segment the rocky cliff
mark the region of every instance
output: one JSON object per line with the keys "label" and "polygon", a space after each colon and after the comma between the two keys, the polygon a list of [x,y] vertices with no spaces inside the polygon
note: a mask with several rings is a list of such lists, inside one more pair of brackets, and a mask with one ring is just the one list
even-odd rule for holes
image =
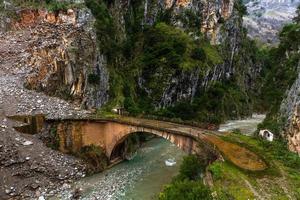
{"label": "rocky cliff", "polygon": [[[196,98],[201,96],[217,82],[232,81],[244,92],[254,87],[255,80],[260,71],[260,65],[253,58],[253,45],[246,37],[246,33],[242,26],[242,16],[245,12],[243,5],[237,1],[191,1],[140,1],[136,2],[118,1],[100,4],[95,1],[86,1],[97,21],[96,25],[98,32],[98,37],[104,53],[108,58],[108,68],[110,72],[110,97],[115,104],[120,104],[132,110],[137,111],[142,103],[153,106],[150,110],[175,106],[179,102],[193,102]],[[199,58],[187,55],[197,47]],[[236,103],[233,107],[234,116],[239,118]],[[175,45],[183,45],[182,53]],[[104,30],[105,22],[111,30]],[[199,55],[199,51],[204,52],[204,58]],[[174,44],[176,41],[185,41],[181,44]],[[106,15],[100,15],[99,9]],[[166,51],[158,53],[164,47]],[[176,63],[172,63],[174,59],[178,59]],[[181,55],[181,59],[176,56]]]}
{"label": "rocky cliff", "polygon": [[280,111],[281,116],[285,121],[283,129],[283,133],[286,138],[287,138],[288,142],[288,146],[291,151],[295,152],[300,153],[300,111],[299,113],[300,98],[299,93],[300,95],[300,77],[299,70],[300,62],[298,65],[298,76],[289,90],[287,90],[287,97],[283,100],[281,104]]}
{"label": "rocky cliff", "polygon": [[85,108],[90,108],[101,107],[108,99],[108,75],[105,58],[100,54],[93,25],[94,19],[89,10],[83,7],[79,9],[69,9],[52,12],[42,8],[36,9],[27,8],[25,9],[16,8],[11,12],[15,12],[17,18],[9,19],[5,26],[11,30],[30,29],[32,38],[36,40],[30,44],[30,49],[26,49],[27,55],[22,65],[26,65],[27,75],[25,82],[25,86],[30,89],[44,92],[49,95],[57,96],[65,99],[72,100],[80,104]]}
{"label": "rocky cliff", "polygon": [[37,38],[36,42],[31,45],[25,64],[30,72],[25,81],[26,87],[77,102],[86,108],[99,108],[108,102],[108,108],[118,105],[123,106],[131,113],[143,113],[175,106],[181,102],[189,103],[205,101],[201,98],[212,88],[218,90],[216,83],[223,83],[231,86],[221,86],[225,93],[220,108],[214,110],[225,116],[230,111],[230,117],[241,117],[252,113],[251,95],[256,87],[256,81],[261,69],[261,65],[255,58],[255,45],[246,36],[242,19],[245,9],[240,1],[228,0],[198,1],[194,0],[136,1],[119,0],[106,2],[87,0],[85,5],[79,2],[80,6],[76,6],[50,11],[43,9],[33,9],[17,10],[18,19],[10,23],[14,29],[32,28],[32,36]]}

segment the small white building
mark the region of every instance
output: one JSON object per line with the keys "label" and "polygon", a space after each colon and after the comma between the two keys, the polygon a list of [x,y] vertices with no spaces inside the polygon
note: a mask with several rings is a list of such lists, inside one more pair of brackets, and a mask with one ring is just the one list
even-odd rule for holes
{"label": "small white building", "polygon": [[266,130],[260,130],[259,132],[259,136],[268,141],[272,142],[274,139],[274,134],[268,130],[264,129]]}
{"label": "small white building", "polygon": [[119,115],[123,115],[124,113],[124,108],[120,107],[121,106],[116,106],[116,107],[112,109],[112,112]]}

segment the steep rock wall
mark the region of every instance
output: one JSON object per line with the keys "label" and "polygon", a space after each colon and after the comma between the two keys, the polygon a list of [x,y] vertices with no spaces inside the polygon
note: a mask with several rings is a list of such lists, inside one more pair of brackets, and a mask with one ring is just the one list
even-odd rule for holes
{"label": "steep rock wall", "polygon": [[[150,74],[142,70],[139,71],[139,75],[137,83],[139,88],[144,91],[149,98],[154,99],[154,104],[156,108],[162,108],[174,105],[175,103],[183,100],[192,102],[196,93],[202,93],[217,81],[221,81],[229,79],[234,76],[238,76],[239,85],[245,90],[253,88],[256,78],[260,72],[261,66],[252,59],[250,54],[243,49],[243,43],[246,37],[245,32],[242,26],[242,16],[239,10],[235,6],[235,1],[231,0],[197,1],[193,0],[179,1],[143,1],[139,3],[135,3],[122,0],[112,2],[107,6],[109,14],[113,16],[114,24],[117,24],[117,33],[118,41],[125,41],[129,36],[128,34],[129,24],[135,23],[141,29],[147,26],[152,26],[163,18],[170,24],[188,32],[190,37],[197,38],[197,32],[201,32],[205,37],[209,39],[212,45],[218,45],[223,60],[222,64],[212,64],[207,71],[203,72],[197,67],[192,70],[176,70],[164,71],[158,68],[153,70]],[[153,91],[149,85],[154,86],[151,82],[157,78],[156,85],[162,89],[159,91]],[[193,17],[194,23],[192,27],[186,20],[188,19],[187,12]],[[126,65],[121,62],[116,65]]]}
{"label": "steep rock wall", "polygon": [[[21,18],[17,21],[12,22],[12,28],[18,30],[31,28],[31,34],[34,39],[28,50],[29,56],[25,64],[29,71],[25,81],[25,86],[30,89],[44,92],[48,94],[75,101],[87,108],[101,107],[108,99],[108,92],[109,88],[108,81],[108,72],[106,68],[106,61],[104,56],[100,54],[93,26],[94,19],[88,9],[72,10],[62,11],[55,13],[42,9],[38,10],[23,10],[16,12]],[[90,76],[96,77],[92,81],[88,81]]]}
{"label": "steep rock wall", "polygon": [[284,119],[283,135],[288,141],[288,146],[291,151],[295,152],[300,153],[300,99],[300,76],[299,72],[300,62],[298,65],[298,76],[291,88],[286,92],[287,96],[282,102],[281,104],[280,111],[280,115],[282,119]]}

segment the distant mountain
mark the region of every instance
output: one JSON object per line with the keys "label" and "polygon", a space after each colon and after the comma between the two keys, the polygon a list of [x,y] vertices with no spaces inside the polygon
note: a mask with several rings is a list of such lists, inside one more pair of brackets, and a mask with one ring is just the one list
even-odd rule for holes
{"label": "distant mountain", "polygon": [[262,42],[276,44],[278,40],[277,34],[285,24],[291,22],[293,17],[295,16],[296,7],[300,4],[300,0],[248,0],[243,2],[247,5],[248,15],[244,17],[244,24],[247,29],[248,27],[249,36],[261,40]]}

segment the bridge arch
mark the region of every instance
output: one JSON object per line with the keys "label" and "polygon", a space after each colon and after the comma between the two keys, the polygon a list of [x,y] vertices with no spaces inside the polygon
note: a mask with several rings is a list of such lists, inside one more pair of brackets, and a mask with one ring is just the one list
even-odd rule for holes
{"label": "bridge arch", "polygon": [[116,157],[114,157],[118,150],[117,148],[120,148],[123,143],[131,136],[135,134],[145,134],[157,136],[160,138],[163,138],[171,143],[175,145],[180,149],[189,154],[195,153],[198,146],[198,142],[193,138],[185,136],[181,136],[175,135],[169,133],[157,131],[151,131],[153,132],[142,130],[144,131],[134,131],[125,133],[123,136],[113,143],[112,144],[113,148],[111,149],[107,149],[107,155],[110,161],[111,160],[112,160]]}

